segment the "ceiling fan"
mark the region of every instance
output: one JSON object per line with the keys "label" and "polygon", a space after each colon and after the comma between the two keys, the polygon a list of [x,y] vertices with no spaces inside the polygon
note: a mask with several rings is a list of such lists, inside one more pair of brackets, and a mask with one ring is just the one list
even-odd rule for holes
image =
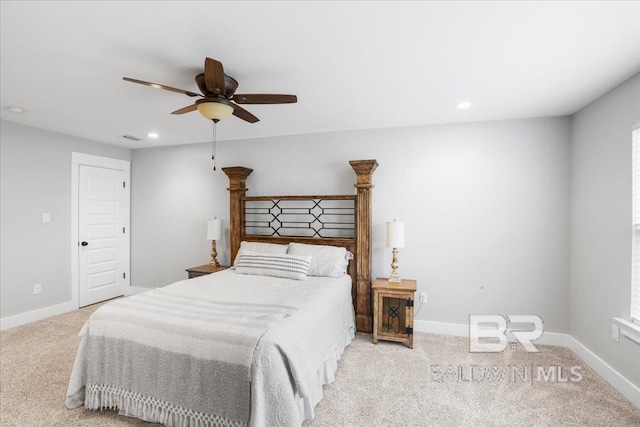
{"label": "ceiling fan", "polygon": [[184,94],[190,97],[202,97],[193,104],[172,112],[172,114],[182,114],[197,110],[206,118],[216,122],[232,115],[251,123],[259,122],[258,118],[237,104],[273,104],[296,103],[298,98],[294,95],[276,94],[234,94],[239,84],[235,79],[225,74],[222,63],[214,59],[206,57],[205,62],[204,73],[198,74],[195,80],[202,94],[155,83],[124,77],[123,80]]}

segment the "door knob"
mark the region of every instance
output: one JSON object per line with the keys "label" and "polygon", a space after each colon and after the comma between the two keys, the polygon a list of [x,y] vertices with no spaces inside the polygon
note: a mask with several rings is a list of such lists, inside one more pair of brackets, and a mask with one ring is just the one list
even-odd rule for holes
{"label": "door knob", "polygon": [[87,246],[88,244],[88,242],[84,241],[82,242],[81,243],[82,246]]}

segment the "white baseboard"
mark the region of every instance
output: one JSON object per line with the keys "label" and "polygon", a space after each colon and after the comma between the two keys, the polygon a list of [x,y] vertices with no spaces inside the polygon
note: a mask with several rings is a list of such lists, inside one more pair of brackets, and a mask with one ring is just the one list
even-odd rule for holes
{"label": "white baseboard", "polygon": [[[423,332],[444,335],[448,335],[464,337],[469,337],[469,324],[460,324],[436,322],[420,320],[414,320],[414,330],[418,332]],[[569,336],[567,334],[548,332],[544,332],[540,338],[534,342],[534,344],[547,345],[551,345],[568,347],[568,340]]]}
{"label": "white baseboard", "polygon": [[[62,314],[76,310],[79,308],[71,301],[63,303],[11,316],[0,318],[0,330],[4,330],[27,324],[61,314]],[[132,286],[125,289],[125,296],[134,295],[151,290],[151,288],[137,287]]]}
{"label": "white baseboard", "polygon": [[[537,340],[533,342],[535,344],[567,347],[632,403],[640,409],[640,388],[635,385],[594,353],[570,335],[561,333],[544,332],[542,336]],[[420,320],[414,320],[414,331],[427,333],[465,337],[469,337],[469,325],[437,322]]]}
{"label": "white baseboard", "polygon": [[537,340],[533,342],[534,344],[556,346],[569,347],[569,341],[571,338],[571,336],[567,334],[561,333],[548,332],[544,332],[542,336]]}
{"label": "white baseboard", "polygon": [[125,295],[134,295],[152,290],[152,288],[141,287],[137,286],[132,286],[129,288],[129,292]]}
{"label": "white baseboard", "polygon": [[618,391],[637,407],[640,408],[640,388],[634,384],[590,350],[574,338],[569,335],[567,347],[602,377]]}
{"label": "white baseboard", "polygon": [[144,292],[145,292],[151,289],[147,288],[131,285],[133,286],[126,287],[125,290],[124,296],[128,296],[133,295]]}
{"label": "white baseboard", "polygon": [[465,337],[469,337],[469,325],[462,324],[446,323],[421,320],[414,320],[414,331],[443,335],[447,335]]}
{"label": "white baseboard", "polygon": [[61,314],[76,310],[79,308],[74,305],[72,301],[68,301],[68,302],[31,311],[11,316],[4,317],[0,319],[0,330],[5,330],[37,321]]}

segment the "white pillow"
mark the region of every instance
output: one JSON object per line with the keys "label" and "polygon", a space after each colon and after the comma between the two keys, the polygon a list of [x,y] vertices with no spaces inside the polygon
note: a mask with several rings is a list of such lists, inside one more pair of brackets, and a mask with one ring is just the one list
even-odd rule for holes
{"label": "white pillow", "polygon": [[237,260],[236,272],[241,274],[262,275],[280,277],[298,280],[305,280],[309,271],[312,256],[301,256],[285,254],[266,254],[244,250],[238,255]]}
{"label": "white pillow", "polygon": [[276,244],[256,242],[252,242],[242,241],[240,248],[238,252],[234,261],[233,268],[236,268],[238,257],[241,253],[246,250],[266,254],[286,254],[288,249],[287,245]]}
{"label": "white pillow", "polygon": [[308,275],[312,276],[335,277],[339,277],[346,274],[348,263],[350,253],[344,247],[340,247],[324,245],[314,245],[294,243],[289,243],[288,254],[297,255],[308,255],[312,256],[310,269]]}

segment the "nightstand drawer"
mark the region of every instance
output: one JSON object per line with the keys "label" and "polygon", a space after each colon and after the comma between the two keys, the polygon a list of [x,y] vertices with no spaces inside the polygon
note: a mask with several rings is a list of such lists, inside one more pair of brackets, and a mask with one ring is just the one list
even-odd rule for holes
{"label": "nightstand drawer", "polygon": [[229,266],[216,266],[209,264],[199,266],[190,268],[185,270],[188,272],[188,277],[189,279],[213,273],[224,270],[229,268]]}
{"label": "nightstand drawer", "polygon": [[186,270],[188,271],[188,277],[189,279],[205,275],[212,274],[210,273],[190,271]]}

